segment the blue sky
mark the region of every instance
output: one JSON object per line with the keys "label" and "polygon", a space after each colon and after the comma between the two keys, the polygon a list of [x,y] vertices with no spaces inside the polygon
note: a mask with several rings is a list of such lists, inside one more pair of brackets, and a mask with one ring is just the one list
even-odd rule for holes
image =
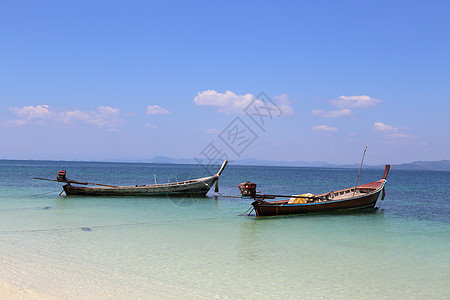
{"label": "blue sky", "polygon": [[[191,158],[205,155],[205,149],[212,144],[231,159],[247,159],[322,161],[333,163],[359,163],[365,144],[369,145],[365,161],[369,164],[398,163],[414,161],[449,159],[450,65],[450,1],[109,1],[0,1],[1,48],[0,52],[0,159],[98,160],[140,160],[162,155],[178,158]],[[251,117],[250,109],[266,108],[263,129]],[[248,134],[233,140],[230,124],[239,126]]]}

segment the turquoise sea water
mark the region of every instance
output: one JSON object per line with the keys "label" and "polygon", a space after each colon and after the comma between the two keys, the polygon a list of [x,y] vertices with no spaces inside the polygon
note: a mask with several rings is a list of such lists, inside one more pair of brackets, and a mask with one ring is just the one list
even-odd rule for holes
{"label": "turquoise sea water", "polygon": [[[273,299],[277,298],[300,299],[450,299],[450,172],[392,170],[388,177],[386,198],[377,212],[258,218],[238,215],[250,207],[250,200],[227,198],[206,198],[72,197],[57,196],[61,189],[59,183],[33,180],[33,176],[55,178],[58,170],[66,168],[69,178],[113,184],[138,184],[153,183],[155,173],[159,183],[192,178],[207,176],[202,167],[191,165],[26,161],[0,161],[0,279],[20,287],[58,298],[71,299],[152,299],[157,298],[194,299]],[[333,169],[235,166],[229,165],[220,180],[221,194],[238,195],[237,185],[246,180],[256,181],[259,190],[268,193],[296,194],[325,192],[354,185],[358,169]],[[375,181],[381,177],[383,170],[363,169],[359,183]]]}

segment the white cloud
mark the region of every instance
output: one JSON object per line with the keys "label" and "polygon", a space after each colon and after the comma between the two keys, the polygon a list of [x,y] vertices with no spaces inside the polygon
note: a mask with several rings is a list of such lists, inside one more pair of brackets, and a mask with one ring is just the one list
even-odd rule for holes
{"label": "white cloud", "polygon": [[48,110],[49,106],[47,105],[38,105],[36,106],[26,106],[22,108],[12,107],[11,106],[10,111],[14,112],[19,118],[24,119],[44,119],[50,116],[50,111]]}
{"label": "white cloud", "polygon": [[147,107],[147,111],[146,113],[150,115],[167,114],[171,113],[168,110],[157,105],[152,105],[154,106],[149,106]]}
{"label": "white cloud", "polygon": [[[229,114],[243,113],[244,111],[255,98],[255,96],[249,93],[242,95],[235,94],[234,92],[228,91],[224,93],[220,93],[214,90],[207,90],[198,93],[194,100],[195,103],[200,106],[214,106],[218,108],[218,113]],[[281,112],[287,114],[291,115],[295,112],[291,105],[291,102],[285,93],[274,97],[276,104]],[[255,106],[266,106],[263,101],[256,99],[255,102]]]}
{"label": "white cloud", "polygon": [[326,118],[330,118],[337,117],[352,115],[353,114],[351,110],[345,108],[340,110],[335,111],[331,111],[315,110],[312,111],[312,114],[318,116]]}
{"label": "white cloud", "polygon": [[230,91],[226,91],[225,93],[219,93],[214,90],[206,90],[198,93],[194,100],[195,103],[200,106],[214,106],[218,107],[218,111],[225,114],[238,113],[242,112],[250,103],[254,97],[250,94],[238,95]]}
{"label": "white cloud", "polygon": [[120,109],[116,108],[113,108],[108,106],[99,106],[99,108],[97,109],[99,113],[106,115],[116,115],[120,113]]}
{"label": "white cloud", "polygon": [[155,129],[159,128],[157,125],[149,123],[146,123],[145,126],[147,128]]}
{"label": "white cloud", "polygon": [[389,125],[379,122],[375,122],[374,125],[373,129],[374,131],[385,132],[397,132],[401,129],[399,128],[394,127],[390,125]]}
{"label": "white cloud", "polygon": [[359,96],[341,96],[337,99],[330,100],[333,106],[341,108],[340,110],[336,110],[326,111],[320,109],[312,111],[312,114],[320,117],[327,118],[332,118],[352,115],[353,113],[350,108],[356,108],[367,107],[376,105],[383,101],[373,98],[366,95]]}
{"label": "white cloud", "polygon": [[123,125],[126,121],[118,116],[120,116],[120,109],[107,106],[101,106],[95,111],[90,111],[86,112],[78,109],[71,111],[55,113],[55,120],[60,120],[65,123],[70,124],[82,123],[94,125],[98,127],[115,127]]}
{"label": "white cloud", "polygon": [[0,122],[0,127],[13,127],[24,126],[28,124],[29,124],[29,122],[25,120],[19,119],[15,120],[8,120]]}
{"label": "white cloud", "polygon": [[409,137],[409,135],[404,133],[393,133],[389,134],[384,135],[389,138],[405,138]]}
{"label": "white cloud", "polygon": [[11,107],[10,109],[19,119],[6,121],[1,125],[12,126],[37,125],[43,125],[51,123],[78,124],[84,124],[93,125],[99,127],[117,127],[124,124],[125,120],[120,117],[120,109],[107,106],[101,106],[95,111],[82,111],[78,109],[70,111],[58,111],[54,110],[47,105],[38,105],[36,106],[26,106],[21,108],[15,107]]}
{"label": "white cloud", "polygon": [[362,95],[360,96],[341,96],[337,99],[335,99],[331,100],[331,104],[334,106],[343,108],[356,107],[365,107],[374,106],[383,101],[373,98],[372,98],[366,95]]}
{"label": "white cloud", "polygon": [[373,131],[384,133],[384,137],[386,138],[393,139],[402,138],[406,138],[410,137],[408,134],[401,132],[403,129],[382,123],[383,122],[375,122],[374,124]]}
{"label": "white cloud", "polygon": [[312,130],[316,131],[329,132],[333,132],[338,131],[338,128],[334,127],[332,127],[325,125],[319,125],[312,128]]}
{"label": "white cloud", "polygon": [[217,129],[213,128],[206,130],[206,133],[209,134],[215,134],[219,132]]}
{"label": "white cloud", "polygon": [[288,94],[283,94],[273,97],[274,99],[278,101],[278,105],[281,110],[284,114],[292,115],[294,114],[294,110],[292,106],[290,105],[293,103],[287,95]]}

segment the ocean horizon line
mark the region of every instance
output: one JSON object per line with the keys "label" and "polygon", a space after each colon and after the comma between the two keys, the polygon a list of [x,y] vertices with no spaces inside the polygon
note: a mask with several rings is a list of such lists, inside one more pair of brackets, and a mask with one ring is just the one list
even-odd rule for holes
{"label": "ocean horizon line", "polygon": [[[68,159],[21,159],[1,158],[0,161],[10,161],[63,162],[99,163],[125,163],[148,164],[168,164],[191,165],[202,164],[194,159],[181,159],[157,156],[150,159],[138,159],[134,160],[118,159],[102,159],[98,160]],[[359,168],[360,164],[359,163],[349,164],[336,164],[319,161],[307,162],[309,161],[282,161],[251,159],[241,159],[239,160],[229,160],[230,164],[238,166],[276,167],[285,167],[318,168]],[[390,164],[394,169],[411,170],[422,170],[445,171],[450,171],[450,160],[443,159],[445,160],[433,161],[416,161],[398,164]],[[368,168],[384,168],[384,164],[363,164],[363,167]],[[212,163],[207,165],[219,165],[222,163],[217,160]]]}

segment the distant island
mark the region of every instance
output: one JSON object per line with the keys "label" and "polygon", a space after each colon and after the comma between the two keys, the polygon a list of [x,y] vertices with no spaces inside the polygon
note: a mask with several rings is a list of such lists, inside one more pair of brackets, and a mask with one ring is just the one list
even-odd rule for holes
{"label": "distant island", "polygon": [[438,161],[414,161],[414,162],[395,165],[396,170],[397,169],[410,170],[425,170],[446,171],[450,171],[450,160],[442,160]]}
{"label": "distant island", "polygon": [[[230,163],[234,165],[249,166],[296,167],[323,168],[359,168],[359,163],[349,164],[331,164],[326,162],[318,161],[309,162],[305,161],[277,161],[253,159],[242,159],[240,160],[231,160]],[[416,161],[409,163],[395,164],[391,164],[391,169],[404,170],[415,170],[450,171],[450,160],[442,160],[438,161]],[[173,164],[199,164],[195,159],[184,159],[172,158],[164,156],[156,156],[149,159],[132,160],[118,159],[89,160],[71,160],[73,161],[96,162],[107,162],[130,163],[150,163]],[[384,169],[384,165],[370,165],[364,164],[364,168],[380,169]],[[17,160],[17,159],[0,158],[0,161]],[[33,159],[33,161],[48,161],[46,160],[37,160]]]}
{"label": "distant island", "polygon": [[[296,167],[309,167],[332,168],[359,168],[359,163],[351,164],[330,164],[326,162],[318,161],[311,162],[301,161],[276,161],[252,159],[244,159],[242,160],[235,160],[231,162],[235,165],[264,166],[273,166]],[[450,160],[441,160],[439,161],[415,161],[410,163],[396,164],[391,164],[392,169],[411,170],[423,170],[446,171],[450,171]],[[162,156],[156,156],[151,159],[138,161],[140,162],[151,163],[187,164],[197,164],[196,159],[179,159]],[[384,168],[384,165],[364,165],[365,167],[372,168]]]}

